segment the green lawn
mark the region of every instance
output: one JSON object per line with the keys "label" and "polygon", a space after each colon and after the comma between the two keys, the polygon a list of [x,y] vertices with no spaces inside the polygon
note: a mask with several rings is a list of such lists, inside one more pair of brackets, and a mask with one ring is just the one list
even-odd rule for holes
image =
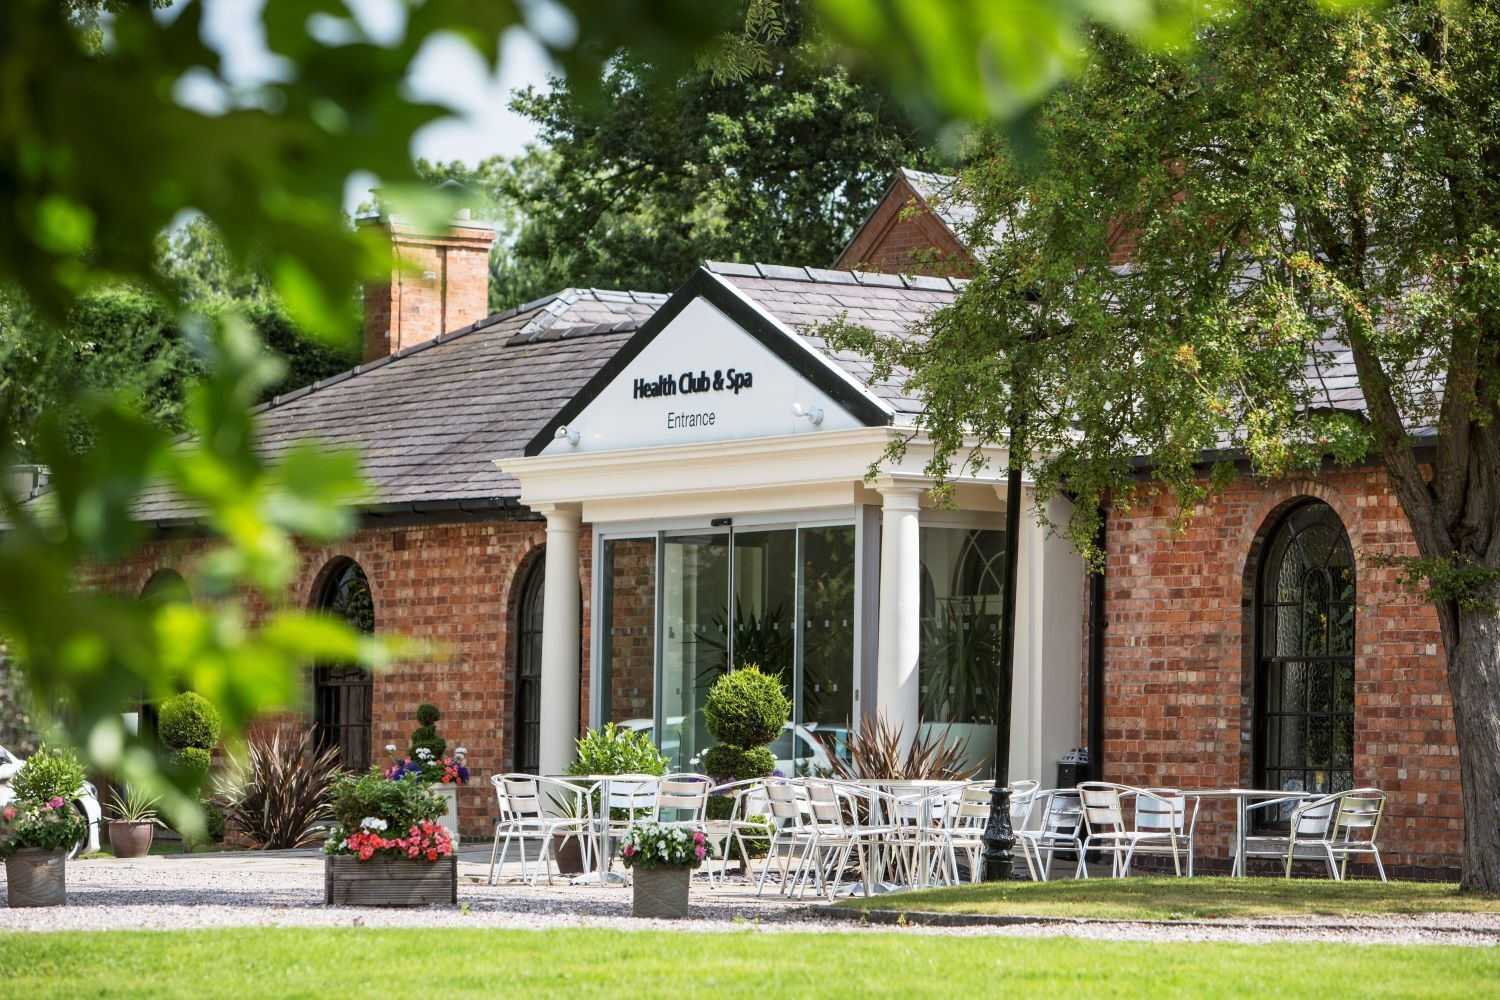
{"label": "green lawn", "polygon": [[216,997],[588,996],[675,997],[998,996],[1222,997],[1233,996],[1484,997],[1500,979],[1500,948],[1357,948],[1345,945],[1180,945],[922,936],[908,933],[762,934],[629,933],[598,930],[528,931],[265,928],[257,930],[18,934],[0,935],[0,978],[7,996]]}
{"label": "green lawn", "polygon": [[1204,877],[1185,878],[1134,877],[1122,879],[1061,880],[1043,883],[988,883],[855,899],[839,904],[846,907],[992,915],[1162,920],[1256,918],[1310,914],[1341,916],[1450,912],[1500,912],[1500,898],[1460,895],[1455,884],[1297,879]]}
{"label": "green lawn", "polygon": [[907,932],[853,933],[671,933],[594,930],[514,931],[275,928],[177,932],[19,933],[0,935],[0,980],[7,996],[218,997],[587,996],[758,997],[903,996],[1107,996],[1160,998],[1185,996],[1464,997],[1487,995],[1500,978],[1500,949],[1412,946],[1148,944],[917,935]]}

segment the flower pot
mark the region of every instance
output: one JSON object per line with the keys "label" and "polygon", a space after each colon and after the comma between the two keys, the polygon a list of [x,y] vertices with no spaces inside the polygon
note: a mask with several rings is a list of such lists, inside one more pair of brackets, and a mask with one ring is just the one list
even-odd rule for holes
{"label": "flower pot", "polygon": [[578,875],[584,873],[584,866],[580,838],[576,835],[554,834],[551,845],[551,852],[556,864],[559,874],[570,876]]}
{"label": "flower pot", "polygon": [[452,783],[444,783],[440,782],[429,785],[429,790],[443,797],[446,808],[445,813],[437,818],[437,822],[447,831],[456,848],[459,844],[458,809],[457,795],[459,785]]}
{"label": "flower pot", "polygon": [[66,853],[63,849],[47,850],[36,848],[21,848],[5,860],[9,907],[29,907],[66,905],[65,869]]}
{"label": "flower pot", "polygon": [[456,858],[450,855],[435,862],[398,857],[376,857],[364,862],[355,856],[335,855],[325,857],[325,903],[329,905],[373,906],[417,906],[456,903]]}
{"label": "flower pot", "polygon": [[632,870],[633,882],[633,915],[637,917],[663,919],[682,919],[689,917],[689,892],[692,870],[686,867],[674,866],[664,866],[649,868],[637,866]]}
{"label": "flower pot", "polygon": [[154,831],[154,822],[149,820],[141,821],[113,821],[108,824],[108,837],[111,849],[117,858],[137,858],[147,855],[153,841]]}

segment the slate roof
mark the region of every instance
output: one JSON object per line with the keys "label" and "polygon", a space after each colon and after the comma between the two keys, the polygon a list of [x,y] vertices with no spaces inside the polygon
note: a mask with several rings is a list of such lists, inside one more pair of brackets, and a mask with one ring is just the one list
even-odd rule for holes
{"label": "slate roof", "polygon": [[[708,262],[705,268],[745,296],[771,318],[804,340],[810,347],[828,357],[864,386],[873,372],[868,358],[849,352],[833,352],[812,327],[841,317],[885,335],[906,335],[918,323],[940,307],[950,304],[966,283],[961,279],[755,264]],[[868,390],[896,414],[911,415],[921,412],[921,405],[902,391],[905,372],[896,371],[891,379],[868,386]]]}
{"label": "slate roof", "polygon": [[[327,445],[359,448],[364,470],[374,489],[373,509],[401,510],[474,501],[479,506],[507,506],[520,496],[517,480],[493,466],[492,458],[517,453],[537,430],[667,298],[661,294],[570,289],[478,322],[269,402],[256,413],[263,456],[276,457],[296,441],[311,438]],[[190,520],[197,512],[163,487],[144,494],[136,511],[143,520],[159,522]]]}

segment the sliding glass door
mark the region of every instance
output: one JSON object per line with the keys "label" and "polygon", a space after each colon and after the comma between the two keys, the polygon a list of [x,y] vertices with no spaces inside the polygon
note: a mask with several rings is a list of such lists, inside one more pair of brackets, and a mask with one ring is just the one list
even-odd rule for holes
{"label": "sliding glass door", "polygon": [[[695,759],[710,743],[702,711],[709,687],[728,669],[754,665],[780,678],[793,703],[796,732],[788,732],[771,748],[785,769],[801,770],[826,765],[827,758],[838,751],[833,737],[846,731],[854,712],[855,594],[855,530],[853,526],[797,528],[747,528],[660,534],[656,537],[658,614],[655,647],[659,662],[653,730],[674,771],[698,769]],[[604,720],[623,721],[616,717],[630,700],[610,688],[625,676],[618,652],[625,624],[619,599],[622,559],[645,556],[647,539],[605,540],[601,576],[608,631],[601,642],[599,706]],[[640,620],[638,601],[632,601],[633,622]]]}

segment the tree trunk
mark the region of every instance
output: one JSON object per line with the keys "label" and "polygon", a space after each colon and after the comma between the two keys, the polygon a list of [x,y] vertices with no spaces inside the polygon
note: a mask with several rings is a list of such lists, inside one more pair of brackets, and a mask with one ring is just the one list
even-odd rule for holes
{"label": "tree trunk", "polygon": [[1467,892],[1500,893],[1500,610],[1457,610],[1458,640],[1448,651],[1448,673],[1459,752],[1464,820],[1461,889]]}

